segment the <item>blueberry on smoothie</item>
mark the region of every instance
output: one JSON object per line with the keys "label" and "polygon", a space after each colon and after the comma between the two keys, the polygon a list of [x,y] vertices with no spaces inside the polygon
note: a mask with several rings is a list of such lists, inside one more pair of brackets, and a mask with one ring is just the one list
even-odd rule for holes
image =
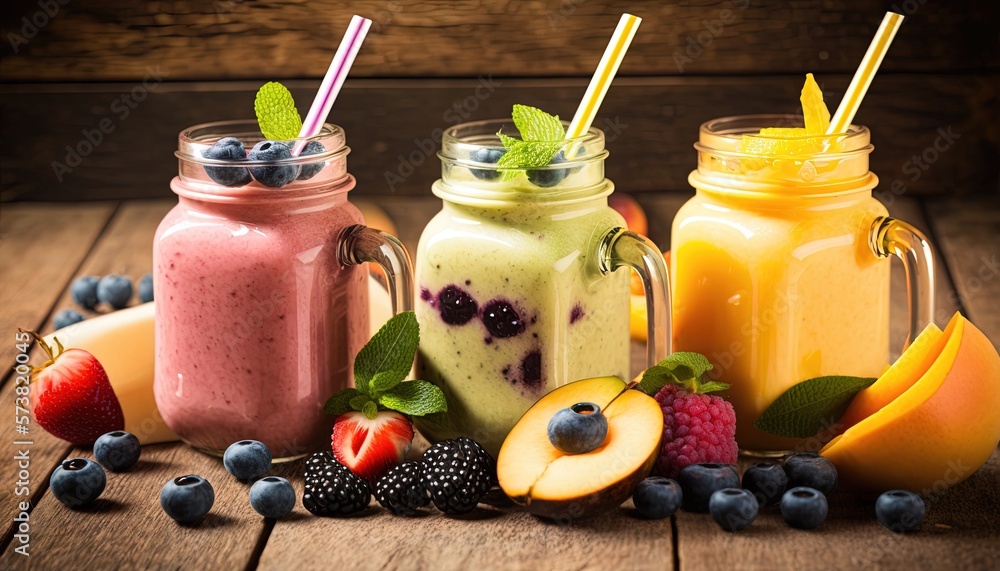
{"label": "blueberry on smoothie", "polygon": [[[536,186],[544,188],[555,186],[564,180],[574,170],[569,168],[561,169],[536,169],[527,171],[527,177],[529,181]],[[561,149],[548,164],[553,165],[561,164],[566,162],[565,151]],[[577,158],[584,153],[583,147],[579,147],[576,153]]]}
{"label": "blueberry on smoothie", "polygon": [[[496,164],[506,151],[502,149],[480,147],[472,151],[469,156],[470,160],[476,162],[481,163]],[[495,180],[500,177],[500,172],[496,170],[478,169],[470,169],[471,174],[477,178],[483,180]]]}
{"label": "blueberry on smoothie", "polygon": [[439,310],[442,318],[447,323],[453,325],[464,325],[473,319],[478,314],[478,304],[469,293],[454,285],[449,285],[442,289],[437,296]]}
{"label": "blueberry on smoothie", "polygon": [[503,338],[513,337],[523,332],[525,328],[525,324],[511,303],[505,300],[499,299],[488,302],[482,309],[482,320],[486,328],[493,337]]}
{"label": "blueberry on smoothie", "polygon": [[[302,165],[300,174],[298,175],[297,180],[307,180],[313,177],[321,171],[326,165],[326,161],[319,161]],[[319,141],[310,141],[303,149],[299,156],[303,156],[319,154],[325,152],[326,148]]]}
{"label": "blueberry on smoothie", "polygon": [[[248,158],[243,143],[235,137],[226,137],[219,140],[203,152],[203,157],[209,159],[231,161],[244,161]],[[205,172],[212,180],[218,184],[229,187],[236,187],[243,186],[251,182],[250,172],[244,167],[228,167],[204,166]]]}
{"label": "blueberry on smoothie", "polygon": [[[263,185],[273,188],[280,188],[292,182],[300,174],[300,167],[296,165],[271,165],[250,167],[250,172],[257,181]],[[253,161],[281,161],[292,157],[291,151],[285,143],[267,140],[257,143],[249,153],[249,159]]]}

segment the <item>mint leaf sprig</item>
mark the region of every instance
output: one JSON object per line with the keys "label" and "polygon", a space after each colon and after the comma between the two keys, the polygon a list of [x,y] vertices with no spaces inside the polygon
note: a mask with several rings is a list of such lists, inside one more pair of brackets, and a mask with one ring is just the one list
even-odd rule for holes
{"label": "mint leaf sprig", "polygon": [[325,413],[337,416],[353,410],[362,412],[370,419],[374,419],[380,410],[391,410],[412,416],[421,416],[448,410],[446,400],[440,388],[429,382],[421,380],[404,381],[410,370],[419,342],[419,326],[414,311],[399,314],[390,319],[368,342],[357,354],[354,365],[355,387],[342,390],[329,398],[323,409]]}
{"label": "mint leaf sprig", "polygon": [[644,372],[639,387],[647,394],[654,397],[666,384],[673,384],[681,387],[693,394],[711,393],[728,389],[730,385],[722,382],[704,380],[704,375],[714,367],[703,354],[691,352],[677,352],[670,355],[655,366],[651,367]]}
{"label": "mint leaf sprig", "polygon": [[261,133],[269,140],[285,141],[297,138],[302,127],[302,120],[295,106],[294,100],[289,90],[279,82],[268,82],[259,88],[255,98],[254,107]]}
{"label": "mint leaf sprig", "polygon": [[558,117],[551,115],[537,108],[515,104],[512,113],[512,118],[515,126],[521,135],[521,139],[513,138],[498,131],[497,135],[506,149],[505,153],[498,161],[497,166],[503,170],[503,181],[514,180],[523,170],[547,166],[565,144],[566,131]]}
{"label": "mint leaf sprig", "polygon": [[875,383],[877,378],[842,376],[826,376],[809,379],[796,384],[786,391],[767,407],[753,424],[757,429],[778,436],[793,438],[806,438],[814,436],[834,425],[843,415],[850,403],[857,393]]}

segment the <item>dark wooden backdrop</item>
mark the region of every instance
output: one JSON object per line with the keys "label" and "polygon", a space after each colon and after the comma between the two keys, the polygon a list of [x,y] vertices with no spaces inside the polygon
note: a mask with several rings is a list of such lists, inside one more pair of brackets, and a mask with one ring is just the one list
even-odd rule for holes
{"label": "dark wooden backdrop", "polygon": [[376,21],[330,119],[346,128],[351,148],[350,169],[359,180],[357,194],[426,194],[439,169],[431,141],[436,130],[466,120],[508,116],[512,103],[531,104],[570,118],[621,12],[629,11],[645,18],[596,124],[610,132],[609,176],[626,192],[689,191],[685,178],[696,160],[691,145],[703,120],[732,114],[795,111],[804,72],[814,72],[834,108],[887,8],[909,14],[856,120],[874,128],[873,170],[882,178],[881,192],[912,195],[998,193],[1000,169],[1000,3],[994,1],[896,0],[745,0],[662,2],[613,2],[609,0],[459,1],[367,0],[206,0],[202,1],[4,0],[0,25],[0,151],[3,200],[85,200],[169,196],[177,131],[199,122],[252,117],[253,92],[265,80],[281,80],[291,87],[304,113],[353,12]]}

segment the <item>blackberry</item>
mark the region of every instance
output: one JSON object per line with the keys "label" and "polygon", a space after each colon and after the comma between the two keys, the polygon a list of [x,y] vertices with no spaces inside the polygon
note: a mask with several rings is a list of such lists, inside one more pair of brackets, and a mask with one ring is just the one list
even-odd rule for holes
{"label": "blackberry", "polygon": [[411,516],[417,514],[417,510],[428,505],[431,501],[428,491],[423,481],[424,465],[418,461],[411,461],[396,466],[389,470],[375,485],[374,494],[379,503],[394,514],[404,516]]}
{"label": "blackberry", "polygon": [[321,516],[349,515],[365,509],[370,502],[371,494],[367,483],[342,464],[336,461],[330,451],[312,454],[306,461],[305,484],[302,502],[304,507],[313,514]]}
{"label": "blackberry", "polygon": [[424,482],[436,507],[445,514],[462,514],[472,511],[494,483],[496,479],[495,466],[492,457],[476,442],[466,437],[439,442],[426,451],[421,461],[424,465]]}

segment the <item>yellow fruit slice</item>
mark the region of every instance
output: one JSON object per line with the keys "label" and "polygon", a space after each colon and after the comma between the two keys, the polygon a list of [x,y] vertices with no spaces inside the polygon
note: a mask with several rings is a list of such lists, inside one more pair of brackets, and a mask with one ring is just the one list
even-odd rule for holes
{"label": "yellow fruit slice", "polygon": [[805,82],[801,92],[800,99],[802,106],[805,130],[808,135],[822,135],[826,133],[830,123],[830,113],[823,100],[823,95],[812,73],[807,73]]}
{"label": "yellow fruit slice", "polygon": [[943,347],[942,338],[944,333],[933,323],[928,325],[925,329],[887,371],[880,376],[877,382],[857,394],[839,421],[844,430],[871,416],[890,403],[912,386],[924,375],[938,357]]}

